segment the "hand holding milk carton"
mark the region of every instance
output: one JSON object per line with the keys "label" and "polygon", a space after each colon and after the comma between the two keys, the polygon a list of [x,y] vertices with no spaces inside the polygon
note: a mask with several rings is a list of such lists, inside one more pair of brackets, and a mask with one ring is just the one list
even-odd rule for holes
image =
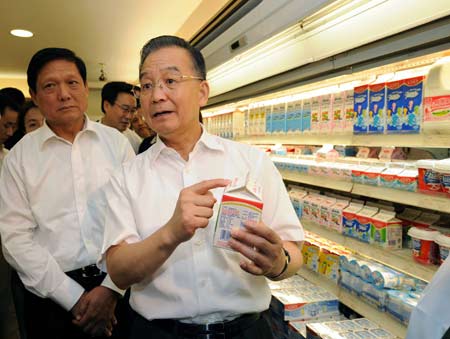
{"label": "hand holding milk carton", "polygon": [[263,205],[262,198],[262,187],[253,179],[248,175],[244,178],[234,178],[231,182],[225,189],[220,206],[216,222],[214,237],[214,246],[227,249],[231,249],[228,244],[231,237],[231,229],[236,228],[245,228],[244,222],[249,221],[259,222],[261,219]]}

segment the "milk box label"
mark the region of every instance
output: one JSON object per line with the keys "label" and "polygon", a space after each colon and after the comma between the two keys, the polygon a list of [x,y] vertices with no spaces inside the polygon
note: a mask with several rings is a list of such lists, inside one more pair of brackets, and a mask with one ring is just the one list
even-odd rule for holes
{"label": "milk box label", "polygon": [[260,222],[263,207],[262,196],[262,187],[253,179],[248,177],[244,179],[240,178],[235,178],[226,188],[223,195],[216,221],[214,237],[214,246],[227,249],[230,249],[228,243],[231,237],[231,229],[235,227],[241,228],[245,228],[244,222],[249,221]]}
{"label": "milk box label", "polygon": [[387,105],[386,128],[386,133],[397,133],[401,132],[402,128],[403,102],[403,79],[398,81],[390,82],[386,84],[387,90]]}
{"label": "milk box label", "polygon": [[354,88],[354,114],[355,118],[353,130],[354,134],[364,134],[368,132],[368,116],[369,92],[369,87],[370,86],[367,85]]}
{"label": "milk box label", "polygon": [[345,109],[344,103],[345,99],[345,92],[339,92],[341,93],[337,93],[333,94],[332,102],[332,109],[331,130],[334,132],[342,132],[344,129]]}
{"label": "milk box label", "polygon": [[424,77],[422,76],[404,80],[404,89],[403,93],[404,97],[404,102],[402,124],[402,131],[406,133],[417,133],[420,131],[422,115],[423,84]]}
{"label": "milk box label", "polygon": [[385,117],[386,86],[387,84],[376,84],[369,87],[370,91],[369,104],[369,133],[377,133],[381,134],[384,133],[386,115]]}
{"label": "milk box label", "polygon": [[442,95],[438,96],[428,96],[424,98],[424,122],[441,121],[450,121],[450,95]]}

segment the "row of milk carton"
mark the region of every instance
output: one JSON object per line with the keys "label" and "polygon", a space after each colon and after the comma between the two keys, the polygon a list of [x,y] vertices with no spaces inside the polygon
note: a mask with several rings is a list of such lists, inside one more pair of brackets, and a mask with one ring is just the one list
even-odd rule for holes
{"label": "row of milk carton", "polygon": [[385,248],[396,249],[402,247],[402,223],[400,219],[395,218],[395,212],[386,208],[384,209],[374,206],[366,205],[361,201],[322,195],[313,193],[309,194],[304,190],[292,188],[289,193],[291,200],[298,215],[305,220],[309,220],[328,228],[348,236],[355,238],[364,242],[375,244]]}

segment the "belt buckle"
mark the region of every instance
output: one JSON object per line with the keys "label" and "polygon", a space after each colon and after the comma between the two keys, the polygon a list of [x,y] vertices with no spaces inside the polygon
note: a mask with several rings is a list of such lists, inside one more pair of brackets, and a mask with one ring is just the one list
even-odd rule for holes
{"label": "belt buckle", "polygon": [[81,274],[83,278],[87,278],[100,276],[102,272],[101,272],[100,268],[99,270],[95,264],[92,265],[86,266],[81,268]]}

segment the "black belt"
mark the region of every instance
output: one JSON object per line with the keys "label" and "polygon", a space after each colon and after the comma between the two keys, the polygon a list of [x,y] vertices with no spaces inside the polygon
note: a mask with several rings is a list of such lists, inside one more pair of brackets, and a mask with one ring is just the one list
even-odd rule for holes
{"label": "black belt", "polygon": [[87,266],[74,270],[65,273],[69,276],[73,278],[75,277],[82,278],[88,278],[99,277],[107,274],[103,272],[94,264]]}
{"label": "black belt", "polygon": [[223,322],[207,324],[193,324],[185,323],[172,319],[156,319],[151,321],[151,324],[163,329],[168,332],[188,337],[197,338],[224,338],[228,335],[232,335],[244,331],[256,323],[260,319],[261,315],[260,313],[253,313],[251,314],[245,314],[233,320]]}

